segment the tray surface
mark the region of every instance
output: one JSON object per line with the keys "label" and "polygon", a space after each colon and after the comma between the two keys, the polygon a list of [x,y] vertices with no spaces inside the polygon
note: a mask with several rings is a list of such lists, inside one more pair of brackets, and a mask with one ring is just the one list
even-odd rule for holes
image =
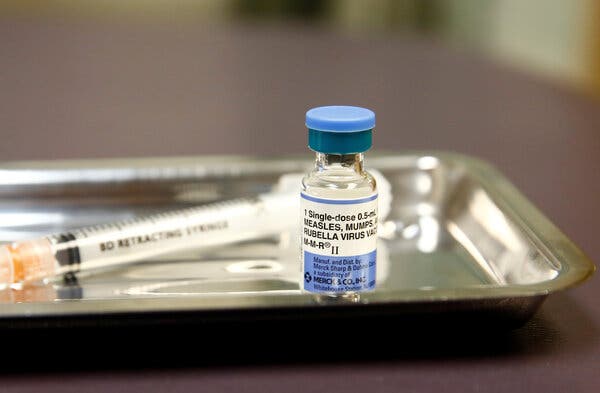
{"label": "tray surface", "polygon": [[[409,154],[369,154],[367,166],[378,169],[392,184],[393,200],[390,214],[382,225],[378,247],[378,283],[375,291],[361,295],[357,303],[361,306],[393,306],[395,313],[410,308],[433,313],[455,308],[496,312],[518,319],[530,318],[546,295],[579,283],[592,274],[593,266],[586,256],[517,191],[507,180],[489,165],[476,159],[449,153],[428,152]],[[312,164],[305,160],[216,156],[207,157],[0,163],[0,243],[40,236],[86,225],[114,221],[139,215],[269,192],[282,174],[293,172],[304,173]],[[127,265],[114,269],[60,278],[47,285],[29,285],[0,291],[0,320],[12,321],[23,318],[158,312],[202,312],[220,310],[299,308],[307,310],[328,307],[322,301],[299,290],[300,268],[296,233],[292,232],[273,237],[205,250],[175,254]]]}

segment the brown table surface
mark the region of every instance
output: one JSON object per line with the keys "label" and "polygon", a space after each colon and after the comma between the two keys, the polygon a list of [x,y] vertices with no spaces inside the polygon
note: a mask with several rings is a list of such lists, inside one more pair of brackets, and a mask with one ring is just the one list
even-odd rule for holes
{"label": "brown table surface", "polygon": [[[416,37],[371,37],[345,36],[301,26],[163,26],[12,18],[0,20],[0,156],[3,160],[186,155],[233,153],[264,155],[307,152],[303,118],[306,108],[327,104],[353,104],[374,108],[378,117],[374,146],[384,150],[429,149],[450,150],[478,156],[492,162],[595,261],[600,261],[597,224],[600,220],[600,105],[589,97],[500,67],[471,54]],[[337,362],[287,361],[195,366],[139,369],[133,366],[120,371],[99,367],[81,371],[28,371],[24,364],[21,373],[4,374],[1,391],[146,391],[154,389],[173,391],[339,392],[354,391],[384,392],[409,391],[598,391],[600,387],[600,288],[597,276],[580,287],[550,297],[533,320],[511,334],[506,348],[453,350],[424,356],[401,356]]]}

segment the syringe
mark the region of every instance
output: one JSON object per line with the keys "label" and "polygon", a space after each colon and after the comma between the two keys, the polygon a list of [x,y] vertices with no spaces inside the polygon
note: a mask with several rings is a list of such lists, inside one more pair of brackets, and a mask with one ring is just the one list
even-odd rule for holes
{"label": "syringe", "polygon": [[[298,225],[299,186],[302,175],[290,174],[281,177],[274,192],[262,194],[252,198],[243,198],[125,220],[113,223],[96,225],[25,241],[0,246],[0,285],[31,281],[38,281],[71,272],[88,271],[101,268],[107,268],[173,252],[228,244],[245,240],[272,236],[293,228]],[[389,211],[391,196],[388,181],[376,172],[377,181],[387,185],[387,191],[380,195],[380,206]]]}
{"label": "syringe", "polygon": [[295,217],[289,217],[290,207],[296,205],[297,193],[276,192],[252,198],[239,199],[125,220],[113,223],[91,226],[27,241],[0,246],[0,283],[10,283],[38,280],[70,272],[109,267],[171,252],[231,243],[276,234],[288,227]]}

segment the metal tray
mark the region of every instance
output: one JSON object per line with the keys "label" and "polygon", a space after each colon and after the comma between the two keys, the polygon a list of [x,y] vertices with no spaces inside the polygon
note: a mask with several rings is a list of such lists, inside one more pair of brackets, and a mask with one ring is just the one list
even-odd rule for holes
{"label": "metal tray", "polygon": [[[485,321],[515,326],[530,318],[547,295],[580,283],[595,269],[585,255],[491,166],[478,160],[455,154],[430,152],[409,154],[369,154],[367,164],[381,171],[392,184],[393,204],[378,247],[378,285],[375,291],[361,295],[359,301],[328,300],[299,292],[300,273],[296,237],[289,233],[202,252],[190,252],[128,265],[117,269],[58,279],[50,285],[35,285],[0,291],[0,328],[103,326],[154,324],[223,323],[261,321],[381,317],[417,322],[434,317],[448,317],[454,321]],[[89,224],[108,222],[137,215],[265,192],[272,188],[282,173],[305,172],[312,163],[302,159],[259,158],[215,156],[201,157],[1,163],[0,168],[0,241],[5,242],[28,238]]]}

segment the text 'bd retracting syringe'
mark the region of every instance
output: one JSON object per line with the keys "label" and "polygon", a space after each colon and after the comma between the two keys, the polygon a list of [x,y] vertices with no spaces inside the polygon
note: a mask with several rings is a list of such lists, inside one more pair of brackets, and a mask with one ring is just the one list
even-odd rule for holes
{"label": "text 'bd retracting syringe'", "polygon": [[[285,231],[296,229],[299,218],[297,214],[299,203],[298,191],[302,174],[289,174],[281,177],[272,192],[249,198],[243,198],[136,218],[113,223],[97,225],[73,230],[44,237],[0,246],[0,285],[44,280],[70,272],[87,272],[99,269],[116,267],[125,264],[179,251],[199,249],[277,235]],[[390,196],[385,203],[389,205]]]}

